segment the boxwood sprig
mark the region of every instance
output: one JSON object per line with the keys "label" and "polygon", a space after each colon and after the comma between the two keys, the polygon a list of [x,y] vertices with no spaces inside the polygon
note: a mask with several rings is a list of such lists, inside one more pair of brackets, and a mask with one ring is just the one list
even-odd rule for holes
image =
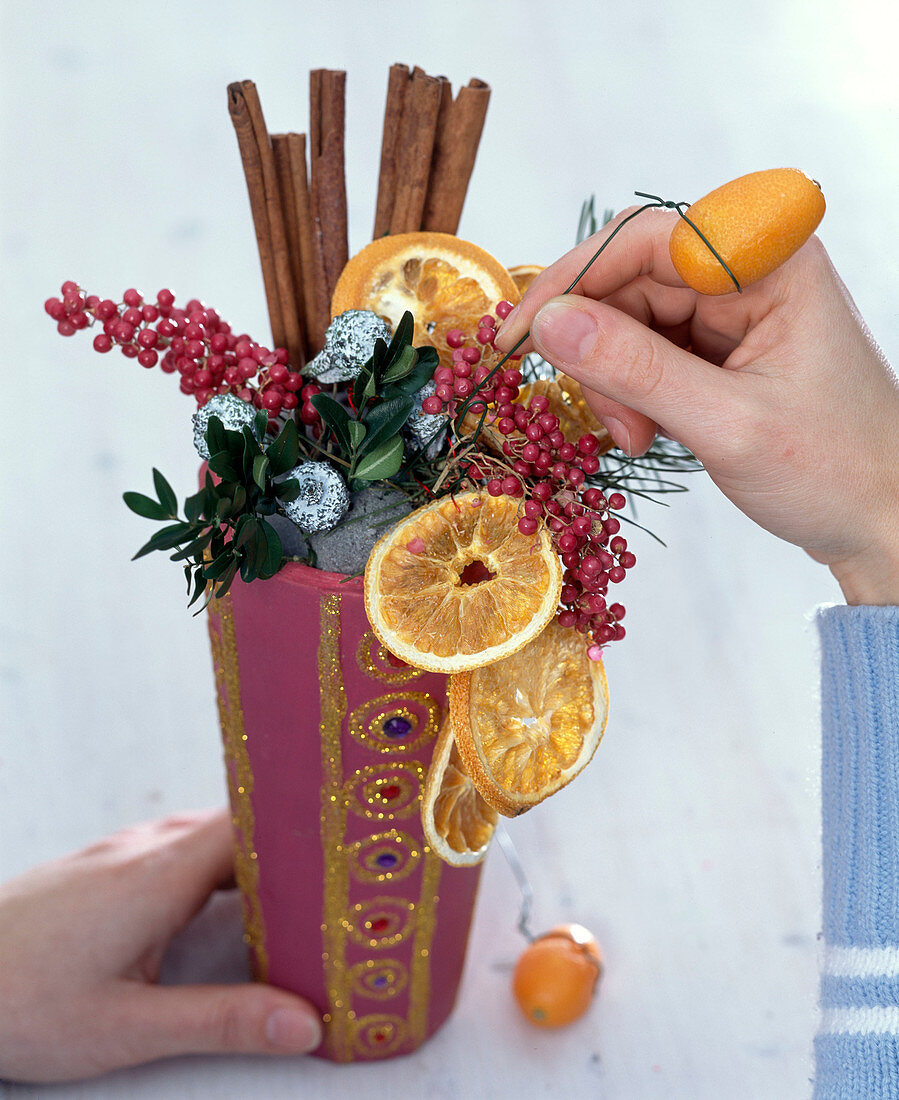
{"label": "boxwood sprig", "polygon": [[268,414],[261,409],[253,424],[238,430],[226,429],[219,418],[211,415],[205,435],[210,457],[202,488],[184,501],[183,518],[178,515],[176,495],[163,475],[154,467],[153,476],[156,498],[136,492],[124,492],[124,502],[135,514],[167,524],[137,551],[134,560],[154,551],[176,551],[169,558],[184,564],[190,607],[206,592],[205,608],[211,598],[224,596],[238,572],[244,581],[271,578],[280,568],[284,552],[279,535],[267,518],[277,512],[280,503],[294,500],[300,492],[297,479],[276,480],[298,465],[299,439],[295,422],[289,419],[271,442],[265,442]]}
{"label": "boxwood sprig", "polygon": [[431,379],[438,364],[437,350],[430,346],[412,347],[414,323],[412,314],[407,311],[399,323],[389,344],[381,339],[377,339],[371,358],[363,365],[348,394],[349,410],[329,395],[321,393],[312,397],[311,402],[334,437],[348,468],[347,477],[351,490],[364,488],[367,483],[392,477],[400,470],[403,462],[403,441],[400,431],[416,407],[415,394]]}

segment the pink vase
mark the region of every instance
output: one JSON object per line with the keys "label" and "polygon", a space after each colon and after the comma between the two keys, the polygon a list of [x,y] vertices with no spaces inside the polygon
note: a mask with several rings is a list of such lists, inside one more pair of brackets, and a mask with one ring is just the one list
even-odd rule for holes
{"label": "pink vase", "polygon": [[326,1037],[317,1054],[340,1062],[376,1059],[412,1052],[448,1018],[459,985],[480,868],[452,868],[442,863],[425,842],[420,819],[420,797],[446,700],[446,677],[392,665],[371,630],[365,614],[361,581],[289,562],[273,579],[245,585],[236,579],[228,596],[210,604],[208,616],[236,841],[237,880],[243,894],[247,940],[256,977],[308,997],[324,1013]]}

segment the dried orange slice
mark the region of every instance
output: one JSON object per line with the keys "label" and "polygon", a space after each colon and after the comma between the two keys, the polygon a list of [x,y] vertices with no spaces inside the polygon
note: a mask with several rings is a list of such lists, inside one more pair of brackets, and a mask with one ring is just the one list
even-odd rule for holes
{"label": "dried orange slice", "polygon": [[482,248],[449,234],[433,232],[416,232],[379,238],[351,258],[338,279],[331,305],[332,317],[351,309],[373,310],[395,328],[407,309],[412,313],[415,323],[414,342],[418,345],[429,344],[437,348],[442,364],[451,362],[451,350],[446,342],[446,333],[457,328],[474,336],[479,318],[492,310],[501,299],[517,304],[521,296],[514,281],[502,264]]}
{"label": "dried orange slice", "polygon": [[510,657],[471,672],[453,676],[450,682],[451,712],[454,736],[464,765],[483,798],[506,817],[522,813],[565,786],[589,762],[604,733],[608,712],[608,689],[603,663],[589,660],[584,636],[553,621],[534,641]]}
{"label": "dried orange slice", "polygon": [[534,280],[545,268],[539,265],[517,265],[508,269],[521,295],[523,296]]}
{"label": "dried orange slice", "polygon": [[497,812],[483,800],[465,770],[453,738],[451,721],[448,716],[444,721],[435,747],[424,790],[421,813],[424,835],[433,851],[446,862],[455,866],[471,866],[481,861],[486,854],[498,820]]}
{"label": "dried orange slice", "polygon": [[562,583],[562,569],[545,527],[533,535],[522,535],[517,528],[519,502],[508,496],[492,497],[485,492],[468,493],[441,497],[405,517],[373,546],[366,568],[364,584],[366,612],[377,637],[388,650],[406,663],[429,671],[451,673],[472,669],[510,655],[537,636],[556,612]]}

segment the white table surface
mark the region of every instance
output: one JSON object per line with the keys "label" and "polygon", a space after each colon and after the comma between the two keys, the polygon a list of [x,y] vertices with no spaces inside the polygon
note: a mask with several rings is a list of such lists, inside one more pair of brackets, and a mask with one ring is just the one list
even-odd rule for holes
{"label": "white table surface", "polygon": [[[0,878],[140,819],[225,798],[205,625],[185,611],[181,578],[164,558],[128,561],[148,529],[120,503],[122,490],[148,488],[150,467],[158,464],[184,496],[194,473],[186,402],[172,379],[57,336],[41,305],[65,278],[112,297],[131,285],[203,297],[241,330],[268,332],[245,190],[224,94],[229,80],[255,79],[271,130],[306,129],[308,69],[347,68],[351,246],[362,247],[370,232],[386,68],[399,59],[462,82],[477,74],[495,90],[461,232],[510,263],[549,262],[569,246],[583,197],[620,209],[636,188],[688,200],[745,171],[793,163],[822,181],[830,209],[820,232],[870,324],[896,361],[897,99],[885,5],[756,1],[738,5],[557,3],[262,3],[250,22],[247,4],[161,3],[135,14],[131,6],[87,0],[75,5],[6,3],[3,18],[2,278],[4,283],[0,689]],[[556,798],[508,826],[536,891],[535,928],[576,919],[597,933],[608,968],[590,1015],[563,1033],[541,1034],[519,1020],[509,994],[510,969],[523,943],[515,930],[519,894],[499,849],[488,857],[459,1005],[446,1029],[413,1057],[348,1068],[305,1059],[183,1058],[67,1087],[0,1085],[4,1098],[403,1097],[797,1098],[808,1094],[815,1012],[819,894],[817,656],[811,609],[839,595],[826,570],[757,529],[695,474],[690,493],[640,515],[669,545],[634,536],[639,563],[623,590],[629,636],[607,656],[613,710],[606,738],[589,770]],[[169,964],[173,977],[241,976],[244,966],[233,897],[187,934]]]}

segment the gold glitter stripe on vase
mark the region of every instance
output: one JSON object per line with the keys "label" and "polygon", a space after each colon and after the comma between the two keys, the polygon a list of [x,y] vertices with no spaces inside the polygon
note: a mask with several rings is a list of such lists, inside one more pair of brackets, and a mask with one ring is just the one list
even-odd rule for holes
{"label": "gold glitter stripe on vase", "polygon": [[217,691],[217,699],[235,838],[235,878],[243,899],[245,930],[244,939],[250,949],[254,974],[260,981],[266,981],[268,974],[268,956],[265,944],[265,930],[259,895],[259,869],[255,844],[255,821],[252,803],[253,779],[241,704],[240,679],[231,597],[227,595],[215,601],[215,611],[210,607],[207,619]]}
{"label": "gold glitter stripe on vase", "polygon": [[417,908],[416,925],[412,948],[408,1018],[408,1036],[410,1047],[414,1049],[424,1041],[427,1031],[430,1002],[430,954],[436,923],[436,907],[439,899],[437,894],[443,863],[428,846],[424,848],[424,865],[420,898]]}
{"label": "gold glitter stripe on vase", "polygon": [[320,701],[320,733],[322,780],[321,831],[324,871],[323,926],[323,963],[329,1007],[326,1017],[326,1040],[332,1057],[338,1061],[349,1061],[352,1057],[351,1024],[354,1018],[350,1002],[351,984],[345,963],[349,900],[349,872],[344,846],[347,806],[343,790],[341,732],[347,706],[342,674],[340,646],[341,626],[340,618],[341,596],[334,594],[322,595],[320,606],[320,639],[318,653]]}

